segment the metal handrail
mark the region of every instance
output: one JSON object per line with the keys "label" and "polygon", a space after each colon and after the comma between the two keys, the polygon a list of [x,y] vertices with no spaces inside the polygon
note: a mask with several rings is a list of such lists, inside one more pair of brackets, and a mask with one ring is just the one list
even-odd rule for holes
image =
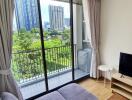
{"label": "metal handrail", "polygon": [[[20,85],[24,84],[29,83],[33,80],[35,80],[34,82],[42,78],[44,78],[43,73],[44,73],[43,70],[42,60],[41,49],[36,49],[38,50],[30,50],[18,51],[12,54],[12,68],[14,76],[18,83]],[[70,69],[72,65],[71,64],[71,60],[72,56],[71,51],[71,46],[67,45],[68,46],[63,46],[51,48],[46,48],[45,51],[46,53],[47,69],[48,74],[47,72],[48,77],[51,76],[53,76],[58,73],[58,74],[64,72],[68,69]]]}

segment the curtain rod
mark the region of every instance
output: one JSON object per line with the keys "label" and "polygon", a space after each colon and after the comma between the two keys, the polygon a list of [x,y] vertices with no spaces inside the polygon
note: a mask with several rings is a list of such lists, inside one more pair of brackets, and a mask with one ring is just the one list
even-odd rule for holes
{"label": "curtain rod", "polygon": [[[58,1],[68,3],[70,3],[70,0],[66,1],[67,0],[52,0],[54,1]],[[82,5],[82,3],[78,3],[73,1],[73,4]]]}

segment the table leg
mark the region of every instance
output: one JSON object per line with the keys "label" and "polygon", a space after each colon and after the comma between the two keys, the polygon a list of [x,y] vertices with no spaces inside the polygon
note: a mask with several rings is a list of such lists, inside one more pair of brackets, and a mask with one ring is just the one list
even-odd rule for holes
{"label": "table leg", "polygon": [[104,87],[106,87],[106,72],[104,72]]}
{"label": "table leg", "polygon": [[111,87],[112,77],[111,70],[109,71],[110,73],[110,85]]}
{"label": "table leg", "polygon": [[99,79],[99,70],[97,70],[97,82]]}

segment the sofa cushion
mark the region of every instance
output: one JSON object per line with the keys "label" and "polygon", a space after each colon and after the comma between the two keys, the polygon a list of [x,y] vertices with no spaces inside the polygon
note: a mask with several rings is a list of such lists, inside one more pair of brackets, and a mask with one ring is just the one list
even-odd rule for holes
{"label": "sofa cushion", "polygon": [[52,92],[37,99],[35,100],[65,100],[61,94],[59,92],[55,91],[53,92]]}
{"label": "sofa cushion", "polygon": [[88,92],[77,84],[73,83],[71,84],[70,84],[59,89],[58,92],[67,100],[97,100],[97,98],[92,94]]}
{"label": "sofa cushion", "polygon": [[12,94],[7,92],[3,92],[1,93],[0,94],[0,99],[3,100],[19,100]]}

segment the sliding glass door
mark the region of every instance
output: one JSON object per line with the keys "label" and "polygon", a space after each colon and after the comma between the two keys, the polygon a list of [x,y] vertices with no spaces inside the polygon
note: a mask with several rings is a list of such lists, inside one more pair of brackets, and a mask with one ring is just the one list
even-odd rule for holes
{"label": "sliding glass door", "polygon": [[15,0],[15,10],[14,15],[13,32],[14,30],[13,39],[13,43],[12,64],[12,68],[14,76],[17,82],[21,88],[22,96],[23,94],[24,99],[30,98],[35,96],[36,97],[46,93],[54,89],[64,85],[73,81],[89,75],[90,70],[91,54],[91,49],[89,45],[88,47],[88,42],[85,38],[86,33],[85,30],[85,21],[83,17],[83,13],[82,0]]}
{"label": "sliding glass door", "polygon": [[72,63],[71,42],[70,21],[70,6],[69,2],[56,1],[52,0],[40,0],[41,10],[41,14],[43,29],[45,53],[46,64],[47,68],[47,74],[49,90],[53,89],[64,84],[69,82],[72,81]]}
{"label": "sliding glass door", "polygon": [[88,76],[90,73],[91,59],[92,55],[92,51],[89,40],[86,34],[89,34],[87,33],[86,32],[85,24],[84,15],[85,11],[86,13],[85,9],[83,12],[83,7],[82,0],[78,0],[80,1],[73,1],[73,30],[74,38],[73,36],[74,42],[74,58],[75,58],[74,62],[75,64],[74,69],[75,79],[79,79],[85,76]]}
{"label": "sliding glass door", "polygon": [[38,5],[37,0],[15,0],[15,10],[14,14],[13,31],[13,43],[12,62],[12,68],[14,76],[18,84],[21,88],[21,90],[22,94],[25,99],[39,94],[46,91],[45,84],[45,79],[44,70],[41,44],[40,35],[40,25],[38,9]]}

